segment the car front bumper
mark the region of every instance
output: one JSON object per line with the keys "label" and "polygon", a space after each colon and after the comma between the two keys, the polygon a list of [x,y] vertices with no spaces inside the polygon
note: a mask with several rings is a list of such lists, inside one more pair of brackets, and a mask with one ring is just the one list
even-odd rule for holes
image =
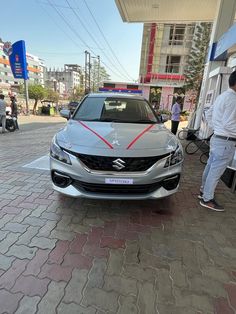
{"label": "car front bumper", "polygon": [[[179,180],[182,167],[181,163],[164,169],[166,158],[160,160],[148,170],[144,172],[117,172],[95,171],[86,168],[76,157],[71,155],[70,157],[72,165],[65,164],[51,157],[50,162],[51,173],[54,191],[55,190],[67,196],[96,199],[119,199],[128,200],[155,199],[167,197],[177,192],[179,184]],[[108,184],[104,181],[115,178],[122,179],[132,182],[132,184]]]}

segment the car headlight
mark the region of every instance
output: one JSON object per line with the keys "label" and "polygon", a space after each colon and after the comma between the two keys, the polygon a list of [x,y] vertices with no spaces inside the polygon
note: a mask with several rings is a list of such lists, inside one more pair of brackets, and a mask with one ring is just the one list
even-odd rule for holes
{"label": "car headlight", "polygon": [[61,149],[57,142],[56,137],[55,135],[54,137],[51,144],[50,151],[50,156],[62,162],[69,164],[71,164],[71,161],[69,156],[66,152]]}
{"label": "car headlight", "polygon": [[164,168],[171,166],[172,166],[179,163],[183,161],[183,153],[182,149],[178,146],[177,146],[176,150],[168,157],[164,166]]}

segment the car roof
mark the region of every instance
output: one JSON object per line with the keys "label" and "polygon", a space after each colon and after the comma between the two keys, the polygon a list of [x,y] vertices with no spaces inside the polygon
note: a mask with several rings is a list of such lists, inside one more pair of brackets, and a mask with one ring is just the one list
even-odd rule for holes
{"label": "car roof", "polygon": [[96,97],[101,98],[108,98],[106,97],[113,98],[123,98],[141,100],[146,100],[143,96],[139,96],[131,94],[119,93],[91,93],[86,95],[88,96],[86,97],[92,98]]}

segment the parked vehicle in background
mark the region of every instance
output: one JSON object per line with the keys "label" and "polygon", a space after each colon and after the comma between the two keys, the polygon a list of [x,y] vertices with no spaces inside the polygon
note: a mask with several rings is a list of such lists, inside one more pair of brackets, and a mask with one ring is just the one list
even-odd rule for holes
{"label": "parked vehicle in background", "polygon": [[69,120],[65,128],[59,131],[53,139],[50,151],[50,161],[51,175],[54,189],[59,192],[74,197],[81,197],[103,199],[155,199],[165,197],[177,192],[180,178],[183,158],[183,150],[179,141],[164,125],[165,120],[155,114],[149,103],[142,97],[132,95],[102,94],[90,94],[85,97],[77,108],[72,117],[69,110],[61,110],[61,115]]}
{"label": "parked vehicle in background", "polygon": [[70,110],[70,113],[73,114],[73,113],[78,106],[80,102],[75,101],[71,101],[68,105],[68,110]]}

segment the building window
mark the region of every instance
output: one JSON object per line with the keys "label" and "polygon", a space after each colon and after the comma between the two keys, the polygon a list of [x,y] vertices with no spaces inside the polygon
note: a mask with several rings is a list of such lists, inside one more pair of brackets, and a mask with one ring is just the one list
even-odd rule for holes
{"label": "building window", "polygon": [[4,81],[7,83],[10,81],[8,80]]}
{"label": "building window", "polygon": [[138,85],[127,85],[127,89],[133,89],[138,90]]}
{"label": "building window", "polygon": [[109,83],[104,83],[104,87],[111,88],[115,88],[115,84]]}
{"label": "building window", "polygon": [[173,25],[170,27],[169,44],[170,45],[183,45],[185,34],[186,25]]}
{"label": "building window", "polygon": [[3,73],[6,75],[4,76],[8,76],[8,73],[7,72]]}
{"label": "building window", "polygon": [[4,64],[4,67],[7,68],[7,66],[8,65]]}
{"label": "building window", "polygon": [[180,66],[181,56],[167,56],[166,61],[166,73],[179,73],[180,69]]}

